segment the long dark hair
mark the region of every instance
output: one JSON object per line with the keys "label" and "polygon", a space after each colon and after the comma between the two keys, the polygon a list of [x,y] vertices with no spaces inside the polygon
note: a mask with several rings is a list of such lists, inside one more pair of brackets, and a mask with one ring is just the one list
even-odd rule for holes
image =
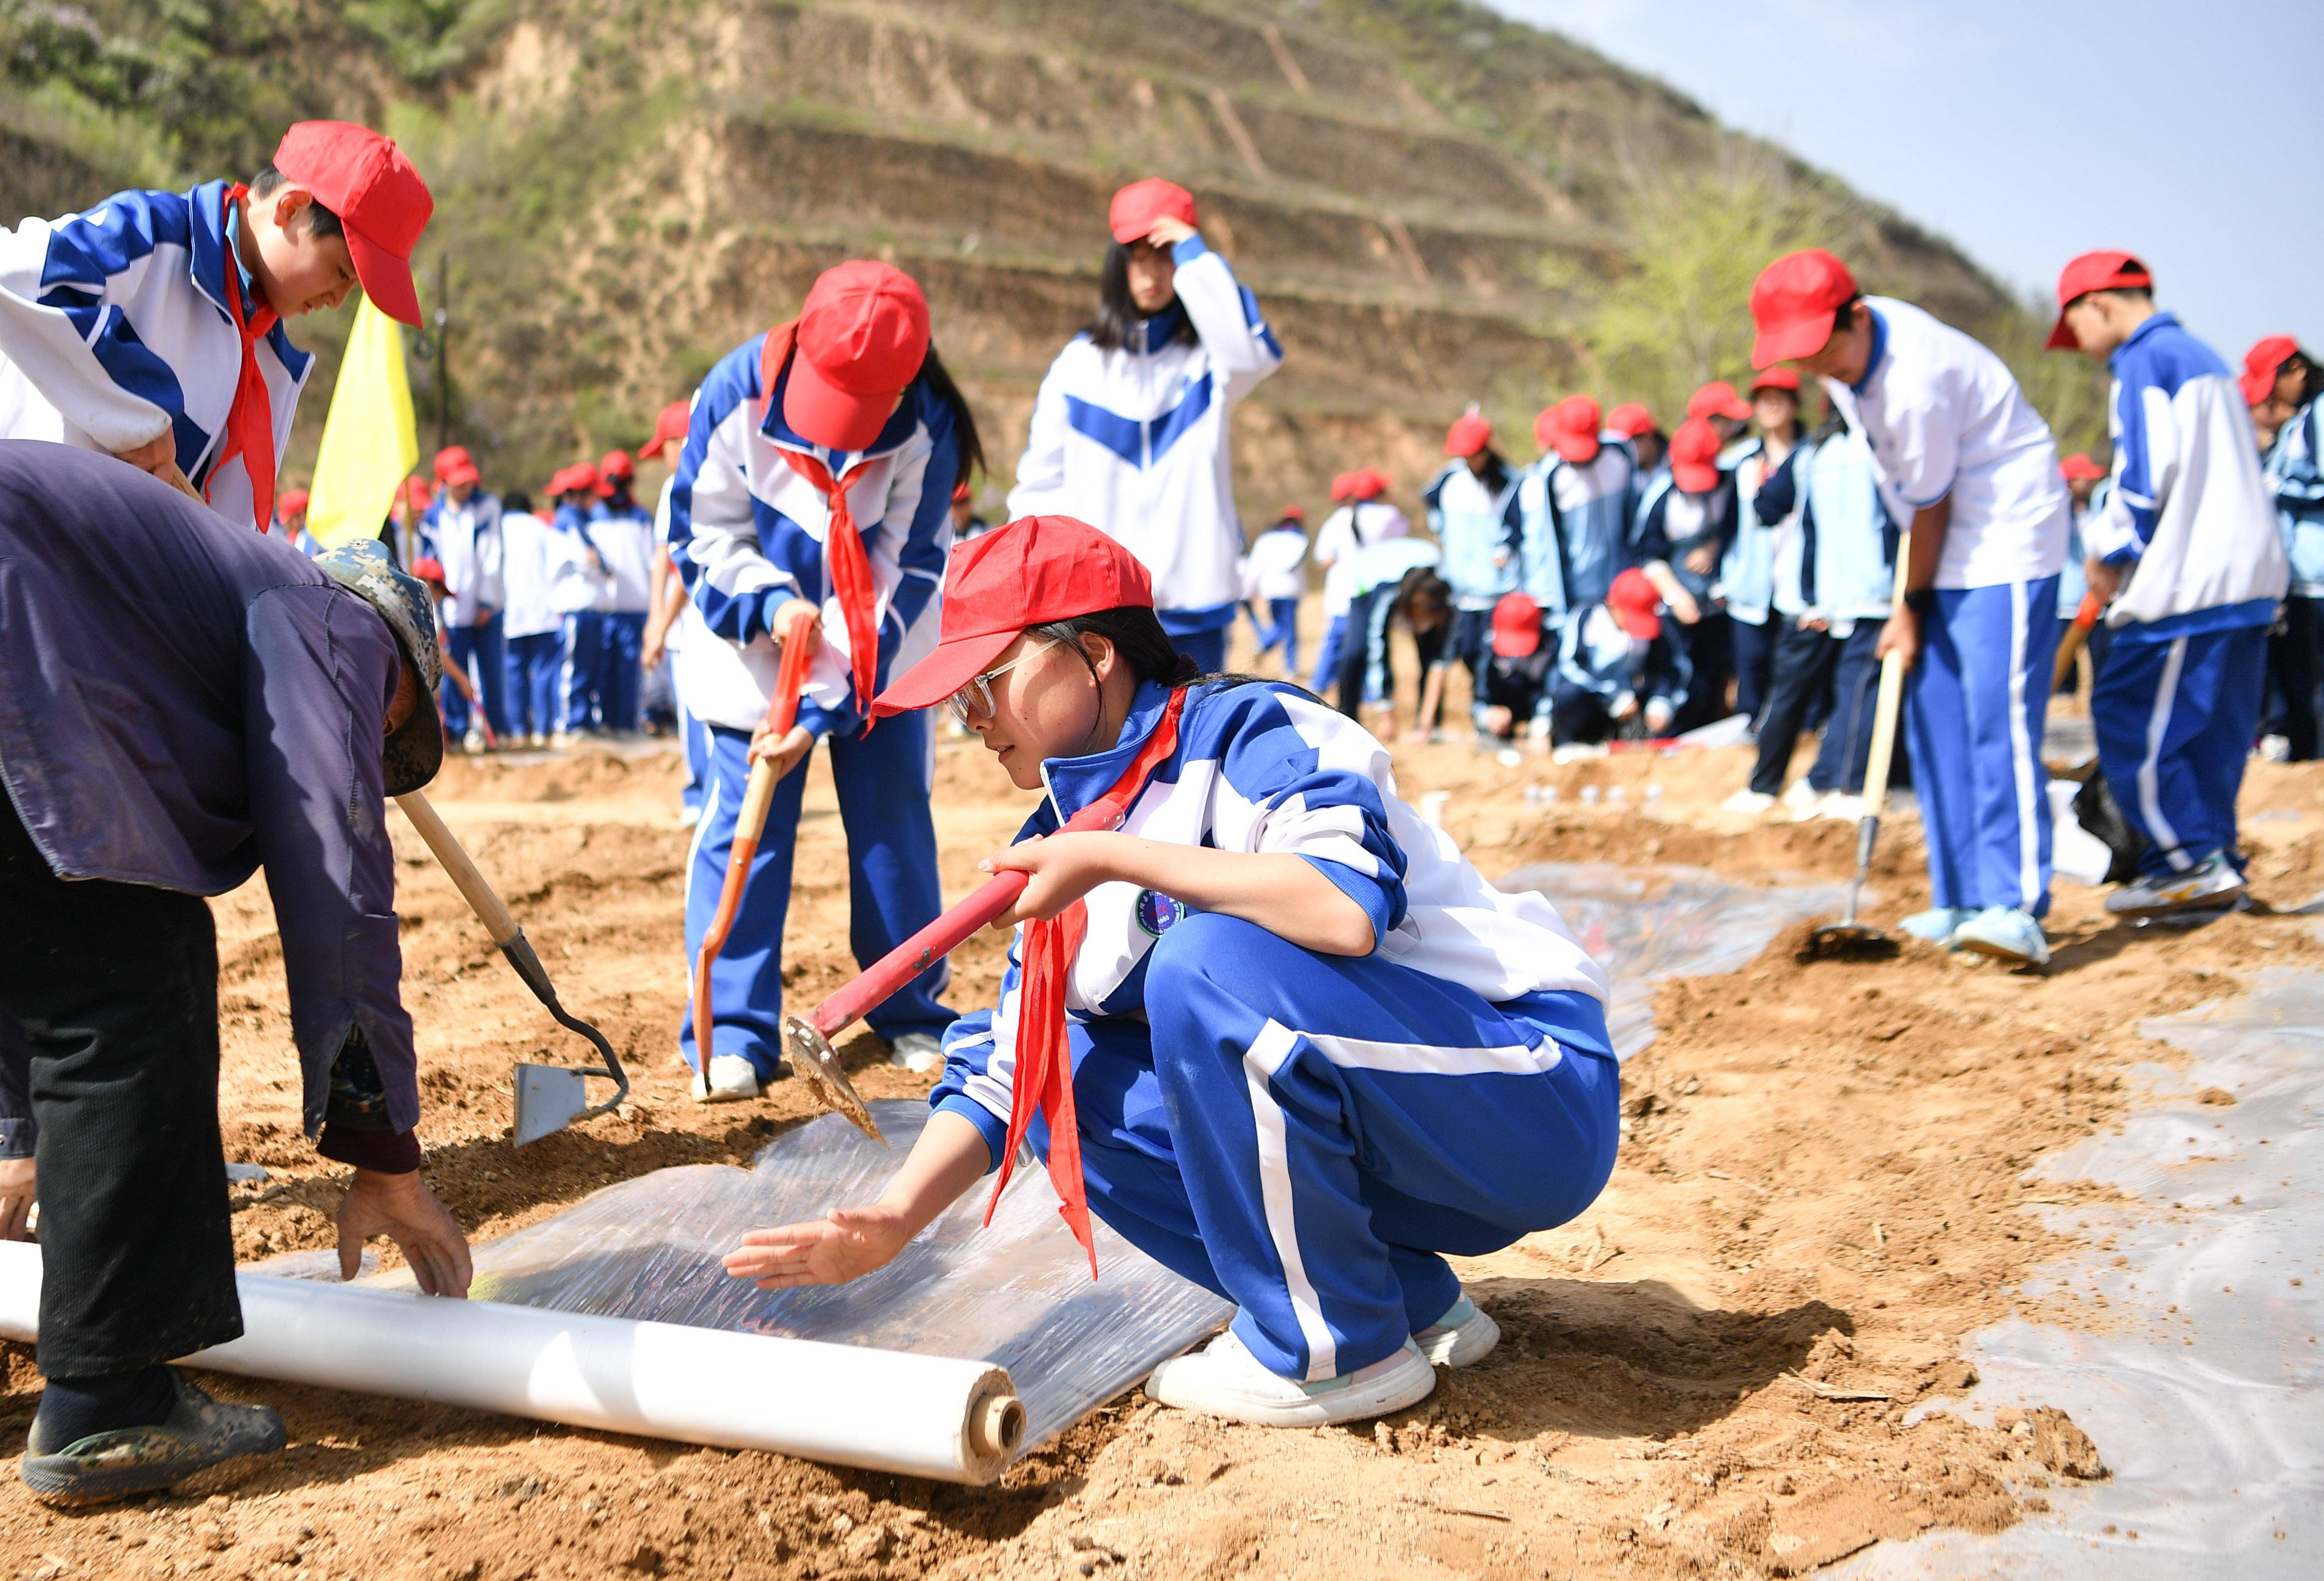
{"label": "long dark hair", "polygon": [[986,468],[986,456],[971,406],[947,371],[931,340],[918,374],[936,397],[951,410],[959,464],[955,481],[965,482],[973,473]]}
{"label": "long dark hair", "polygon": [[1414,566],[1402,577],[1390,605],[1390,620],[1402,623],[1409,630],[1419,630],[1414,618],[1417,612],[1428,619],[1430,630],[1449,619],[1452,604],[1451,584],[1432,566]]}
{"label": "long dark hair", "polygon": [[[1130,344],[1131,333],[1148,316],[1139,311],[1130,292],[1128,278],[1130,245],[1110,241],[1101,272],[1098,315],[1083,330],[1093,345],[1103,351],[1120,350]],[[1196,344],[1199,339],[1189,317],[1181,313],[1172,344]]]}
{"label": "long dark hair", "polygon": [[[1096,676],[1095,666],[1080,639],[1084,635],[1099,635],[1111,642],[1139,683],[1155,681],[1172,687],[1201,682],[1226,686],[1270,683],[1269,678],[1232,672],[1204,674],[1192,658],[1178,650],[1151,607],[1132,604],[1027,627],[1027,634],[1065,643]],[[1290,683],[1304,697],[1314,695]]]}

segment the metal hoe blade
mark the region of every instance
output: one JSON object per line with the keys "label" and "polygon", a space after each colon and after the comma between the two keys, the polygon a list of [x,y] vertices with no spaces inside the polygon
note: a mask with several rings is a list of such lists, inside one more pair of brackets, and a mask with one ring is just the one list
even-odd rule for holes
{"label": "metal hoe blade", "polygon": [[589,1108],[586,1079],[581,1071],[566,1067],[521,1062],[515,1066],[515,1090],[513,1144],[521,1147],[566,1127]]}
{"label": "metal hoe blade", "polygon": [[843,1115],[872,1138],[886,1146],[885,1139],[845,1072],[827,1038],[812,1025],[796,1015],[787,1015],[783,1021],[784,1043],[795,1071],[815,1098],[825,1108]]}

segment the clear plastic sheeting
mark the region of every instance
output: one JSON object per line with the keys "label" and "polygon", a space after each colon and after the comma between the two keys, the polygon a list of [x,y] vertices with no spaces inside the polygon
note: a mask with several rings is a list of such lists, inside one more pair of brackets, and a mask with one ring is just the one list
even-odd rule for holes
{"label": "clear plastic sheeting", "polygon": [[2143,1098],[2121,1129],[2046,1158],[2032,1178],[2109,1182],[2136,1200],[2043,1209],[2051,1228],[2087,1237],[2091,1248],[2044,1266],[2026,1293],[2105,1296],[2105,1317],[2089,1332],[2015,1319],[1975,1335],[1964,1347],[1982,1379],[1960,1410],[1982,1421],[1998,1406],[2061,1407],[2097,1443],[2111,1478],[2047,1491],[2053,1511],[1989,1539],[1949,1532],[1874,1550],[1846,1571],[1856,1577],[2214,1577],[2259,1581],[2324,1575],[2324,981],[2279,970],[2261,973],[2250,996],[2219,1013],[2146,1022],[2140,1030],[2191,1053],[2187,1070],[2139,1066]]}
{"label": "clear plastic sheeting", "polygon": [[1676,867],[1628,868],[1607,864],[1544,863],[1514,871],[1498,882],[1503,891],[1535,890],[1551,899],[1586,951],[1608,970],[1613,985],[1608,1016],[1614,1047],[1625,1062],[1649,1044],[1655,1034],[1650,1014],[1655,983],[1673,975],[1717,975],[1736,970],[1758,954],[1785,927],[1812,917],[1839,918],[1847,901],[1845,886],[1750,887],[1731,883],[1704,869]]}

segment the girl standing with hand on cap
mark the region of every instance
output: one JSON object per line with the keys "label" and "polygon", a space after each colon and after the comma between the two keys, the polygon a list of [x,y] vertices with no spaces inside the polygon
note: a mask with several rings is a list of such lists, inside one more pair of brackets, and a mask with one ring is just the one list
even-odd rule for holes
{"label": "girl standing with hand on cap", "polygon": [[[930,343],[927,303],[915,280],[886,264],[857,260],[827,271],[813,284],[798,318],[746,342],[715,365],[697,392],[670,498],[670,547],[690,595],[676,659],[686,705],[711,728],[709,781],[692,851],[686,921],[689,963],[714,916],[752,762],[768,758],[782,773],[738,917],[712,972],[715,1045],[696,1094],[706,1101],[752,1097],[779,1071],[782,940],[804,776],[788,773],[825,738],[850,854],[851,948],[865,967],[937,915],[941,906],[929,796],[934,745],[925,712],[872,722],[871,703],[881,680],[934,646],[954,481],[983,462],[973,417]],[[902,1065],[932,1070],[951,1012],[936,1002],[949,972],[939,961],[866,1018]],[[784,641],[810,644],[815,654],[792,730],[781,739],[752,739],[765,715]],[[701,1071],[690,1009],[680,1027],[680,1053]]]}
{"label": "girl standing with hand on cap", "polygon": [[340,304],[359,281],[379,309],[406,325],[420,323],[409,258],[433,210],[429,189],[393,142],[357,124],[317,120],[290,126],[271,161],[245,185],[219,179],[178,193],[130,189],[55,222],[31,217],[0,234],[0,437],[63,442],[114,455],[205,501],[226,520],[263,532],[273,517],[277,472],[313,359],[290,342],[281,321]]}
{"label": "girl standing with hand on cap", "polygon": [[1199,234],[1195,201],[1183,187],[1150,177],[1118,190],[1108,215],[1111,239],[1102,267],[1098,316],[1061,353],[1042,383],[1008,509],[1011,517],[1061,511],[1087,520],[1129,547],[1153,576],[1159,618],[1176,643],[1206,672],[1221,669],[1240,594],[1241,532],[1232,487],[1227,412],[1281,363],[1282,351],[1251,294]]}
{"label": "girl standing with hand on cap", "polygon": [[[995,925],[1018,929],[998,1007],[954,1023],[927,1127],[879,1201],[744,1237],[725,1267],[768,1288],[845,1282],[878,1268],[996,1167],[1003,1188],[1021,1139],[1045,1157],[1072,1231],[1096,1264],[1092,1213],[1159,1262],[1237,1303],[1231,1330],[1203,1351],[1164,1363],[1146,1384],[1156,1401],[1262,1425],[1299,1426],[1361,1420],[1406,1407],[1432,1391],[1434,1365],[1469,1365],[1492,1349],[1499,1329],[1466,1299],[1445,1255],[1479,1255],[1576,1216],[1603,1188],[1616,1149],[1618,1072],[1606,1034],[1603,976],[1540,895],[1500,893],[1397,795],[1386,749],[1360,727],[1286,684],[1194,674],[1157,619],[1146,571],[1120,545],[1071,518],[1023,519],[962,550],[952,565],[939,646],[880,698],[881,712],[949,701],[1017,787],[1050,791],[1019,840],[984,865],[1029,875],[1019,904]],[[1058,832],[1063,820],[1095,807],[1112,832]]]}

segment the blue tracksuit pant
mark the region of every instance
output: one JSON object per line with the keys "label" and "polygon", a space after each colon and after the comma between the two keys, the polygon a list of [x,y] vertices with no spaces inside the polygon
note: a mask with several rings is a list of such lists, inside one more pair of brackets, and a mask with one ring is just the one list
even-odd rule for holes
{"label": "blue tracksuit pant", "polygon": [[596,691],[604,729],[632,734],[639,727],[642,638],[647,616],[644,611],[612,611],[601,615]]}
{"label": "blue tracksuit pant", "polygon": [[[826,741],[849,851],[852,951],[858,964],[867,968],[939,915],[942,908],[929,798],[933,762],[928,713],[922,712],[883,719],[867,737],[833,735]],[[770,1080],[779,1068],[783,992],[781,943],[792,885],[793,859],[807,771],[804,764],[779,781],[739,913],[712,974],[714,1053],[743,1055]],[[696,823],[687,882],[686,941],[688,981],[696,951],[716,910],[748,772],[748,733],[710,726],[709,773],[703,810]],[[913,1031],[941,1034],[955,1014],[936,1001],[949,981],[948,964],[940,961],[864,1018],[874,1031],[890,1039]],[[690,1002],[681,1020],[680,1055],[696,1068]]]}
{"label": "blue tracksuit pant", "polygon": [[564,624],[565,659],[561,681],[565,702],[563,729],[570,733],[604,728],[602,703],[598,690],[602,671],[602,654],[606,617],[602,611],[584,611],[567,614]]}
{"label": "blue tracksuit pant", "polygon": [[1257,605],[1249,606],[1252,611],[1252,623],[1258,642],[1257,656],[1264,656],[1280,644],[1283,649],[1284,675],[1296,677],[1298,666],[1297,652],[1298,648],[1297,616],[1299,602],[1296,597],[1267,600],[1268,623],[1262,624],[1256,611]]}
{"label": "blue tracksuit pant", "polygon": [[[1110,1016],[1070,1028],[1084,1176],[1093,1211],[1152,1257],[1238,1304],[1233,1330],[1265,1366],[1291,1379],[1329,1379],[1384,1359],[1460,1299],[1460,1283],[1443,1255],[1480,1255],[1577,1217],[1602,1190],[1616,1155],[1619,1078],[1600,1003],[1582,994],[1539,994],[1502,1006],[1379,955],[1344,959],[1314,953],[1240,918],[1194,912],[1164,933],[1143,966],[1145,1019]],[[960,1021],[951,1042],[989,1032],[989,1011]],[[1049,1137],[1037,1117],[1030,1139],[1045,1158]]]}
{"label": "blue tracksuit pant", "polygon": [[2221,851],[2237,865],[2236,802],[2256,731],[2265,682],[2268,628],[2256,625],[2173,637],[2132,623],[2118,627],[2092,692],[2091,709],[2102,769],[2124,815],[2152,842],[2140,865],[2144,873],[2187,869]]}
{"label": "blue tracksuit pant", "polygon": [[1319,695],[1326,695],[1326,688],[1333,685],[1338,673],[1338,666],[1348,624],[1348,616],[1344,613],[1331,617],[1322,640],[1315,667],[1308,689]]}
{"label": "blue tracksuit pant", "polygon": [[508,639],[506,643],[509,703],[512,727],[521,733],[548,735],[559,728],[558,702],[562,673],[564,645],[562,631],[550,631]]}
{"label": "blue tracksuit pant", "polygon": [[2052,841],[2045,769],[2040,756],[2058,633],[2055,611],[2057,575],[2035,582],[1937,592],[1935,610],[1921,622],[1923,648],[1908,680],[1908,736],[1935,905],[1978,910],[1998,905],[2042,917],[2048,908]]}
{"label": "blue tracksuit pant", "polygon": [[[510,729],[506,693],[506,660],[503,633],[503,616],[497,611],[482,625],[448,628],[446,633],[450,665],[458,666],[476,687],[484,716],[496,738],[506,737]],[[471,711],[466,696],[447,674],[442,686],[443,709],[447,731],[456,738],[465,734],[471,725]]]}
{"label": "blue tracksuit pant", "polygon": [[695,717],[673,687],[673,703],[687,774],[680,794],[688,823],[697,819],[705,798],[709,773],[709,728]]}
{"label": "blue tracksuit pant", "polygon": [[1170,633],[1171,641],[1177,651],[1194,660],[1203,674],[1215,674],[1224,670],[1231,627],[1231,622],[1214,629],[1193,633]]}
{"label": "blue tracksuit pant", "polygon": [[1877,715],[1879,665],[1874,655],[1884,623],[1879,620],[1858,620],[1848,638],[1833,639],[1838,648],[1831,688],[1834,701],[1821,735],[1817,758],[1809,776],[1810,787],[1820,792],[1862,792]]}

